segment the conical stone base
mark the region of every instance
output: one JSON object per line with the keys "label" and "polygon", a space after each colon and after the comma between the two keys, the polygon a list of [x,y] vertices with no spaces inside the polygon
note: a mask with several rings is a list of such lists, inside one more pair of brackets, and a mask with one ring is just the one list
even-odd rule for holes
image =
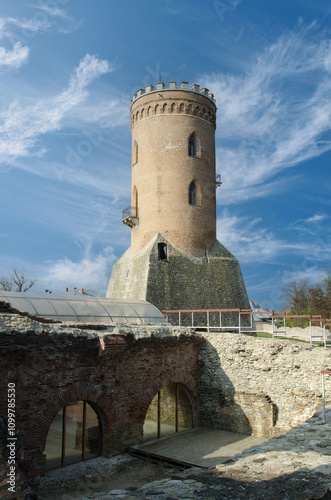
{"label": "conical stone base", "polygon": [[[127,250],[119,260],[114,264],[107,292],[107,297],[147,300],[161,310],[196,309],[215,309],[234,308],[249,309],[250,305],[240,267],[239,262],[222,244],[216,241],[208,256],[196,258],[185,255],[174,248],[161,234],[157,234],[142,250],[134,255],[131,254],[131,248]],[[159,260],[158,243],[165,243],[167,247],[167,260]]]}

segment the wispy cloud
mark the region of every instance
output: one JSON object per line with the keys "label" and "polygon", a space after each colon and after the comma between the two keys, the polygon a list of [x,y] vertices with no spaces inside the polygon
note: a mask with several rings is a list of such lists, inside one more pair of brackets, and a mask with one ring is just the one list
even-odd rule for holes
{"label": "wispy cloud", "polygon": [[65,19],[71,19],[68,14],[64,10],[57,7],[46,5],[41,5],[33,5],[33,7],[46,13],[48,16],[53,17],[59,17]]}
{"label": "wispy cloud", "polygon": [[[300,219],[289,225],[286,229],[288,231],[294,230],[299,232],[306,236],[308,234],[312,235],[321,234],[321,228],[323,227],[323,223],[329,221],[327,220],[331,217],[326,214],[317,214],[305,219]],[[329,230],[329,226],[327,225],[325,233],[327,234]]]}
{"label": "wispy cloud", "polygon": [[274,44],[269,46],[261,53],[254,56],[238,75],[220,74],[206,75],[201,78],[201,82],[213,91],[216,97],[218,108],[217,150],[218,170],[222,173],[223,187],[223,195],[219,200],[221,204],[240,201],[257,196],[265,196],[272,191],[276,174],[303,161],[316,157],[331,149],[331,143],[325,135],[331,128],[331,44],[329,39],[315,36],[315,27],[313,23],[310,27],[299,26],[296,32],[285,34]]}
{"label": "wispy cloud", "polygon": [[324,220],[329,217],[325,214],[317,214],[307,219],[306,220],[307,223],[316,223],[320,222]]}
{"label": "wispy cloud", "polygon": [[301,256],[302,259],[308,259],[312,262],[318,263],[327,261],[331,259],[331,249],[327,242],[321,239],[311,238],[306,238],[303,240],[286,241],[276,236],[272,231],[268,230],[262,226],[260,218],[251,219],[245,216],[239,217],[235,215],[230,215],[227,209],[224,209],[217,221],[217,225],[218,239],[243,263],[269,262],[283,255],[294,255]]}
{"label": "wispy cloud", "polygon": [[[43,32],[50,28],[52,25],[51,21],[47,18],[43,19],[38,18],[24,19],[10,17],[6,18],[1,17],[0,20],[0,38],[8,38],[14,40],[20,38],[24,38],[26,42],[31,36],[32,33]],[[18,34],[17,29],[23,30]],[[16,31],[12,29],[16,27]]]}
{"label": "wispy cloud", "polygon": [[317,283],[322,284],[325,279],[327,275],[326,270],[318,268],[319,267],[315,266],[308,269],[301,269],[299,268],[293,271],[287,271],[283,272],[282,277],[282,283],[285,284],[294,281],[307,281],[307,283],[313,286],[317,284]]}
{"label": "wispy cloud", "polygon": [[[47,16],[49,20],[51,20],[52,25],[55,25],[60,32],[65,33],[70,33],[80,27],[83,21],[76,22],[72,17],[71,18],[65,10],[61,9],[56,6],[44,5],[34,5],[35,8],[43,12]],[[65,23],[60,23],[56,21],[58,17],[61,21],[65,21]]]}
{"label": "wispy cloud", "polygon": [[67,258],[65,258],[47,263],[48,267],[43,276],[38,279],[38,284],[43,285],[47,288],[53,291],[64,291],[65,287],[74,288],[72,287],[81,288],[94,289],[98,291],[105,292],[109,279],[111,267],[116,258],[111,247],[106,247],[101,254],[91,255],[88,251],[79,262],[74,262]]}
{"label": "wispy cloud", "polygon": [[41,100],[32,105],[22,105],[17,101],[11,103],[7,110],[0,113],[0,163],[9,163],[18,158],[23,156],[34,155],[41,156],[45,151],[38,141],[43,134],[61,129],[61,120],[71,109],[80,104],[87,98],[88,94],[87,87],[98,77],[113,70],[108,61],[101,60],[94,55],[87,54],[81,61],[71,76],[68,87],[58,95],[47,100]]}
{"label": "wispy cloud", "polygon": [[[17,69],[23,64],[27,62],[29,51],[28,45],[31,39],[39,33],[47,31],[54,26],[62,33],[69,33],[81,26],[81,22],[75,22],[64,10],[57,8],[45,5],[38,6],[34,5],[36,12],[31,18],[5,17],[0,17],[0,39],[11,43],[12,47],[10,48],[4,46],[0,47],[0,70]],[[58,18],[63,22],[58,22]]]}
{"label": "wispy cloud", "polygon": [[53,7],[49,5],[31,5],[30,7],[36,9],[35,13],[29,18],[9,17],[0,17],[0,38],[7,38],[11,40],[16,40],[28,42],[35,34],[49,30],[54,27],[60,32],[69,33],[76,29],[81,25],[81,21],[77,22],[69,16],[66,11],[57,7]]}
{"label": "wispy cloud", "polygon": [[29,54],[29,47],[23,46],[20,42],[16,42],[12,50],[7,50],[3,47],[0,47],[0,70],[3,68],[13,68],[17,69],[23,64],[27,62]]}

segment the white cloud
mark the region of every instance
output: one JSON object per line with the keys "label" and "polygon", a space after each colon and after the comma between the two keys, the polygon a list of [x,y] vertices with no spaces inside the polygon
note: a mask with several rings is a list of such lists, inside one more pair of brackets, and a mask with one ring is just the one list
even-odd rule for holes
{"label": "white cloud", "polygon": [[111,247],[106,247],[102,253],[92,256],[87,252],[85,256],[78,262],[74,262],[67,258],[65,258],[55,261],[49,262],[49,266],[47,271],[42,277],[38,279],[38,284],[44,284],[45,287],[55,292],[64,291],[66,287],[71,288],[75,287],[80,288],[93,289],[101,292],[105,292],[110,276],[111,267],[116,258]]}
{"label": "white cloud", "polygon": [[[285,230],[290,231],[294,230],[298,231],[306,236],[307,234],[314,235],[321,234],[321,227],[322,223],[328,220],[329,216],[325,214],[316,214],[306,219],[300,219],[289,225]],[[327,226],[326,231],[328,232],[329,228]]]}
{"label": "white cloud", "polygon": [[306,220],[307,223],[313,223],[320,222],[326,219],[328,216],[324,214],[317,214],[307,219]]}
{"label": "white cloud", "polygon": [[[44,5],[34,5],[35,8],[42,12],[42,15],[47,16],[46,19],[48,19],[51,23],[52,26],[55,25],[59,31],[63,33],[68,34],[80,27],[83,21],[76,22],[70,17],[66,11],[57,7]],[[58,18],[62,21],[65,21],[64,24],[62,22],[61,24],[56,21],[56,18]],[[51,22],[49,18],[52,18]]]}
{"label": "white cloud", "polygon": [[245,216],[239,217],[235,215],[229,215],[228,209],[224,209],[217,221],[217,228],[218,238],[221,243],[243,263],[251,263],[272,261],[273,259],[282,255],[298,255],[302,257],[303,261],[309,262],[309,266],[316,265],[321,262],[331,261],[331,248],[329,242],[329,236],[325,241],[314,237],[310,238],[306,237],[300,240],[296,238],[293,242],[278,238],[275,234],[261,226],[261,219],[250,219]]}
{"label": "white cloud", "polygon": [[331,128],[331,79],[330,75],[331,45],[329,40],[313,38],[313,25],[293,33],[281,36],[279,40],[249,61],[241,74],[236,75],[222,74],[206,75],[201,78],[201,83],[211,89],[215,95],[218,108],[217,149],[217,157],[218,171],[222,173],[223,183],[223,194],[219,203],[240,202],[244,199],[267,195],[272,189],[270,185],[276,174],[303,161],[316,157],[331,149],[331,142],[323,137]]}
{"label": "white cloud", "polygon": [[98,77],[113,70],[108,61],[98,59],[95,55],[91,55],[87,54],[80,62],[78,66],[74,71],[70,79],[68,88],[56,96],[47,100],[41,100],[32,105],[22,105],[17,101],[13,102],[9,105],[8,109],[0,113],[0,163],[9,163],[20,157],[30,155],[43,155],[44,149],[38,145],[39,138],[44,134],[61,129],[61,120],[76,106],[84,102],[88,95],[87,87]]}
{"label": "white cloud", "polygon": [[[76,29],[81,25],[81,22],[76,22],[69,16],[65,10],[55,7],[44,5],[30,5],[36,9],[36,10],[31,18],[0,17],[0,38],[7,38],[11,40],[17,40],[27,42],[35,35],[40,32],[44,32],[54,27],[56,27],[60,32],[69,33]],[[61,23],[56,20],[61,19]]]}
{"label": "white cloud", "polygon": [[283,284],[294,281],[306,281],[309,283],[307,284],[316,285],[317,283],[321,284],[327,275],[325,270],[320,268],[314,265],[312,268],[306,269],[298,267],[295,271],[287,271],[283,273],[282,278],[282,282]]}
{"label": "white cloud", "polygon": [[[10,18],[0,18],[0,38],[8,38],[14,40],[20,39],[24,39],[24,41],[28,41],[31,37],[31,34],[34,33],[45,31],[50,28],[52,24],[49,19],[38,19],[37,17],[29,19],[23,19],[8,17]],[[12,27],[21,29],[19,36],[13,31]]]}
{"label": "white cloud", "polygon": [[[28,44],[33,37],[40,32],[44,32],[56,25],[59,31],[65,33],[70,33],[80,25],[80,23],[76,23],[62,10],[57,8],[46,6],[34,6],[37,10],[33,16],[29,19],[25,18],[4,17],[0,17],[0,39],[6,39],[12,44],[12,48],[0,47],[0,70],[13,68],[16,69],[26,62],[29,54],[29,49]],[[66,26],[56,23],[56,17],[66,21]]]}
{"label": "white cloud", "polygon": [[7,50],[3,47],[0,47],[0,70],[3,68],[9,68],[9,67],[17,69],[23,64],[27,62],[28,57],[29,53],[29,47],[23,46],[20,42],[16,42],[12,50]]}
{"label": "white cloud", "polygon": [[261,220],[259,218],[251,220],[247,217],[239,217],[235,215],[229,215],[228,209],[224,209],[217,221],[218,240],[242,262],[258,262],[267,261],[285,252],[303,250],[305,247],[299,243],[292,244],[279,239],[270,231],[260,226]]}
{"label": "white cloud", "polygon": [[70,19],[67,13],[63,10],[56,7],[53,7],[45,5],[34,5],[35,8],[40,10],[44,12],[51,17],[58,17],[66,19]]}

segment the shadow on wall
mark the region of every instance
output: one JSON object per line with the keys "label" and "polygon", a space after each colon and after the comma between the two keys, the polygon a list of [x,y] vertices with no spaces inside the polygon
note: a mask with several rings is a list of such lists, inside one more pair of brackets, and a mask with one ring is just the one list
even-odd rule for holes
{"label": "shadow on wall", "polygon": [[[198,390],[199,424],[202,427],[214,428],[242,434],[254,435],[261,437],[271,437],[279,433],[274,428],[277,422],[278,412],[278,407],[267,394],[252,390],[238,391],[235,387],[223,368],[219,354],[212,344],[207,339],[199,353],[198,362],[200,381]],[[242,351],[245,356],[244,345]]]}

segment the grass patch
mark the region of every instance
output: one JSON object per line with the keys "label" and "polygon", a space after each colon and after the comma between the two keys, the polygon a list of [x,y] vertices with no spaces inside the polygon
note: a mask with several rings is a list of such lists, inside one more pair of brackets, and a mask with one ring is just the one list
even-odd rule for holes
{"label": "grass patch", "polygon": [[272,338],[272,334],[271,334],[267,332],[258,332],[256,333],[257,337]]}

